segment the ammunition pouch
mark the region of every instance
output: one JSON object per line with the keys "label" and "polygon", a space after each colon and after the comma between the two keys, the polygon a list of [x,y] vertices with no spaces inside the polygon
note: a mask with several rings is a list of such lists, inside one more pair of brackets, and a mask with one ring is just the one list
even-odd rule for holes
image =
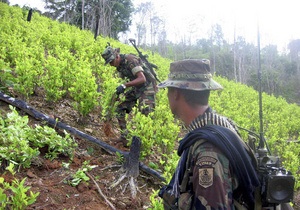
{"label": "ammunition pouch", "polygon": [[176,198],[174,194],[171,194],[171,187],[169,186],[164,186],[164,187],[160,189],[159,194],[158,194],[163,200],[164,209],[167,210],[178,210],[178,198]]}

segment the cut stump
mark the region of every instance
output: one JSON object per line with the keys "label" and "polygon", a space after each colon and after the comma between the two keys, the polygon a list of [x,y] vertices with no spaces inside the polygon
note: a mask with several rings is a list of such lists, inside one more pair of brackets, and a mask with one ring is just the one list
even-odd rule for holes
{"label": "cut stump", "polygon": [[121,170],[123,173],[118,180],[111,185],[111,188],[113,188],[120,184],[123,180],[123,179],[128,178],[129,186],[130,186],[131,194],[132,198],[135,198],[137,194],[138,187],[136,183],[136,180],[139,175],[139,161],[141,145],[141,139],[135,136],[132,139],[132,143],[130,147],[130,151],[129,154],[124,157],[125,160],[122,166]]}

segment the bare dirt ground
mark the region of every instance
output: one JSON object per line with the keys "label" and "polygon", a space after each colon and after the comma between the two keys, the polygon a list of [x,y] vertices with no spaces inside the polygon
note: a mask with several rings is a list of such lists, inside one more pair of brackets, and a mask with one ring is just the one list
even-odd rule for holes
{"label": "bare dirt ground", "polygon": [[[69,159],[65,157],[61,157],[53,162],[43,158],[40,158],[38,163],[32,164],[32,168],[22,169],[14,176],[20,180],[26,177],[26,185],[31,186],[30,191],[36,192],[40,193],[36,202],[26,209],[64,210],[81,210],[132,209],[146,209],[150,207],[149,196],[156,190],[160,188],[160,180],[147,174],[140,170],[140,174],[137,180],[138,191],[135,199],[132,198],[128,180],[124,179],[120,184],[111,189],[112,184],[117,181],[122,174],[120,164],[116,155],[111,155],[94,143],[75,137],[75,139],[79,146],[74,158],[69,167],[63,167],[63,163],[68,163]],[[115,147],[121,150],[129,150],[125,148],[121,144],[117,144],[113,141],[113,137],[107,137],[103,131],[103,124],[100,120],[97,110],[89,115],[83,120],[79,120],[79,116],[77,112],[72,109],[69,101],[65,100],[59,102],[52,105],[45,103],[43,98],[38,96],[29,98],[28,105],[49,116],[54,116],[62,122],[90,135]],[[82,166],[84,161],[89,161],[89,165],[96,166],[88,174],[91,179],[86,183],[82,183],[75,187],[70,186],[67,182],[74,173]],[[4,102],[0,101],[0,109],[2,113],[9,111],[8,105]],[[6,181],[10,182],[14,178],[8,173],[3,173],[3,169],[1,172]],[[42,124],[44,123],[30,117],[30,124]],[[21,110],[19,115],[26,115]],[[110,206],[107,201],[111,202]]]}
{"label": "bare dirt ground", "polygon": [[[42,158],[40,158],[38,163],[32,164],[32,168],[22,169],[14,176],[20,180],[26,177],[26,185],[31,187],[30,190],[34,192],[40,192],[36,202],[27,208],[29,210],[37,209],[48,210],[79,210],[136,209],[134,210],[149,209],[150,205],[149,197],[153,191],[159,189],[161,184],[160,180],[147,174],[140,170],[140,174],[137,180],[138,190],[136,198],[132,199],[130,187],[127,179],[123,180],[120,184],[113,188],[110,187],[124,173],[120,171],[121,166],[116,155],[111,155],[94,143],[88,141],[77,137],[74,137],[79,146],[76,152],[73,160],[68,168],[63,167],[63,163],[68,163],[69,159],[65,157],[52,161]],[[63,100],[57,103],[50,105],[44,101],[43,97],[34,96],[30,98],[27,104],[39,111],[47,115],[57,118],[62,122],[90,135],[115,147],[126,152],[129,148],[124,148],[122,144],[115,143],[113,139],[118,136],[113,136],[107,137],[104,133],[104,123],[99,120],[99,109],[90,114],[83,120],[79,120],[79,115],[72,107],[68,100]],[[88,183],[82,183],[75,187],[70,186],[67,182],[74,173],[83,166],[84,161],[89,161],[89,165],[97,166],[92,171],[88,172],[91,179]],[[300,193],[296,192],[294,196],[294,210],[300,210]],[[0,101],[0,113],[10,112],[8,105],[4,102]],[[0,170],[5,180],[9,182],[14,179],[11,175]],[[46,124],[30,117],[30,124]],[[27,114],[19,110],[20,115],[25,115]],[[113,133],[118,134],[117,129]],[[111,203],[110,206],[106,199]]]}

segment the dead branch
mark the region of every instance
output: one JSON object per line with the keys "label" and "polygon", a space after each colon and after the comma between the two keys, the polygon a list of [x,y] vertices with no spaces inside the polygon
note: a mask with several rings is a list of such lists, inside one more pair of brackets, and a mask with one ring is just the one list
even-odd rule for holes
{"label": "dead branch", "polygon": [[116,208],[114,206],[107,198],[103,193],[101,189],[95,180],[92,175],[91,175],[87,172],[85,172],[89,178],[93,181],[96,186],[99,193],[104,199],[109,206],[114,210],[116,210]]}

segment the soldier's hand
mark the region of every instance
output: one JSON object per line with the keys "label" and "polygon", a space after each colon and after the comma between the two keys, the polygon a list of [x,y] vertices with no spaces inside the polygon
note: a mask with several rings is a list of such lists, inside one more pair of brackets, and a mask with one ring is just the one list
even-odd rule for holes
{"label": "soldier's hand", "polygon": [[118,95],[122,93],[124,93],[124,92],[126,88],[127,87],[123,84],[119,85],[116,89],[116,94],[118,94]]}

